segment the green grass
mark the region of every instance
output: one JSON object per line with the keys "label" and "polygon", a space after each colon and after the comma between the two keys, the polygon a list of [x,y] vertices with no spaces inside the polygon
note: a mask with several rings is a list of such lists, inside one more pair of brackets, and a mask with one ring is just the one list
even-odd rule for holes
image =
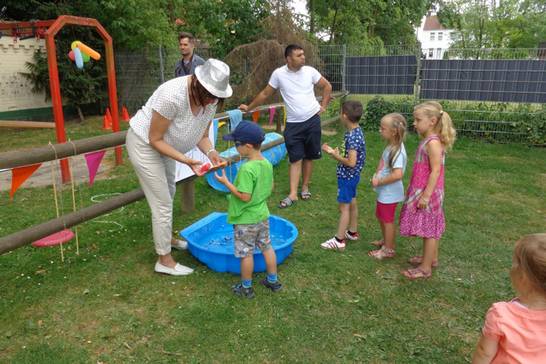
{"label": "green grass", "polygon": [[[65,263],[60,262],[59,248],[43,249],[25,247],[0,257],[0,362],[22,363],[201,362],[291,362],[452,363],[469,361],[486,311],[492,302],[509,299],[513,296],[508,277],[513,243],[522,235],[544,230],[546,179],[544,172],[545,150],[509,144],[495,145],[460,139],[447,159],[446,204],[447,230],[441,243],[440,267],[429,281],[409,282],[399,274],[407,258],[420,251],[421,243],[416,239],[398,238],[397,258],[381,263],[366,257],[371,247],[367,242],[379,238],[379,229],[374,216],[375,196],[368,182],[384,146],[376,132],[367,134],[368,158],[359,190],[361,242],[351,243],[343,254],[319,250],[319,244],[335,232],[337,221],[335,162],[327,157],[317,163],[312,185],[313,199],[279,211],[275,203],[287,194],[287,161],[275,168],[276,188],[270,202],[271,212],[294,221],[300,232],[293,254],[278,269],[285,291],[274,295],[258,287],[256,299],[247,301],[231,296],[230,287],[238,277],[211,272],[186,253],[174,253],[180,262],[197,268],[194,275],[178,278],[157,275],[152,272],[155,259],[151,234],[149,208],[144,200],[79,226],[80,255],[76,256],[74,242],[65,246]],[[22,186],[11,203],[7,192],[0,193],[0,237],[55,217],[51,188],[28,189]],[[129,191],[139,186],[128,162],[114,171],[110,180],[98,180],[92,188],[81,184],[76,193],[79,207],[89,206],[93,195]],[[200,180],[196,187],[196,211],[183,216],[180,212],[179,194],[175,202],[175,228],[179,230],[211,212],[226,210],[227,200]],[[35,130],[2,136],[2,148],[35,145],[48,141]],[[98,133],[99,120],[69,127],[73,139]],[[65,213],[71,210],[71,188],[64,186],[63,203]],[[412,160],[418,140],[412,135],[406,144]],[[323,139],[333,145],[341,143],[342,133]],[[122,230],[107,221],[120,222]],[[409,179],[411,160],[404,181]]]}

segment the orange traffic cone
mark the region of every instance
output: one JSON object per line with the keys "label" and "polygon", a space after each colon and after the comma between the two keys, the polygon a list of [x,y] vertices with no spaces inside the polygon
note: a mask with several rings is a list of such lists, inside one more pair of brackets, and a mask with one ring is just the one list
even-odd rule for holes
{"label": "orange traffic cone", "polygon": [[252,119],[256,124],[259,120],[260,116],[260,111],[254,111],[252,114]]}
{"label": "orange traffic cone", "polygon": [[126,122],[129,122],[130,120],[130,116],[126,107],[124,106],[122,106],[122,120]]}
{"label": "orange traffic cone", "polygon": [[111,114],[109,108],[108,109],[107,107],[106,112],[103,118],[103,129],[106,130],[112,130],[112,121]]}

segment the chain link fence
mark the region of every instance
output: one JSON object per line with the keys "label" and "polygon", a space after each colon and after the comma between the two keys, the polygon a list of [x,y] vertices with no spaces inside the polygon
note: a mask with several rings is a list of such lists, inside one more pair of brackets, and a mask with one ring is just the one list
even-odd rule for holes
{"label": "chain link fence", "polygon": [[[307,63],[318,69],[332,84],[334,91],[348,90],[352,98],[360,100],[366,105],[366,109],[375,110],[380,106],[387,112],[397,111],[405,115],[411,123],[413,106],[422,101],[433,99],[441,102],[447,112],[451,115],[459,134],[499,142],[524,142],[543,145],[546,119],[546,51],[542,49],[450,49],[444,51],[442,59],[427,59],[420,48],[399,46],[374,48],[343,45],[321,45],[306,51]],[[159,47],[155,50],[135,52],[118,51],[116,55],[117,77],[120,101],[133,113],[144,104],[155,89],[163,82],[173,78],[175,65],[180,57],[179,49]],[[233,107],[241,101],[248,101],[258,89],[266,85],[268,78],[263,71],[256,80],[256,58],[273,57],[269,54],[243,51],[225,59],[233,70],[232,83],[238,97],[227,101],[226,107]],[[367,113],[365,124],[375,129],[380,117],[377,113]],[[215,56],[208,48],[199,48],[194,51],[205,59]],[[243,80],[253,76],[257,87],[251,88]],[[278,60],[268,66],[284,64],[281,54]],[[244,84],[245,92],[237,92]]]}

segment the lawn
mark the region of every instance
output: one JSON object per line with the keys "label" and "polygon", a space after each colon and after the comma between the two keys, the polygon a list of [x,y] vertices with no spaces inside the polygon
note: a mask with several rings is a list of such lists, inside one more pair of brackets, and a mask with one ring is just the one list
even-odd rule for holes
{"label": "lawn", "polygon": [[[397,258],[382,263],[368,258],[369,242],[380,236],[374,215],[375,195],[368,183],[384,146],[377,132],[367,132],[368,157],[359,191],[361,241],[350,244],[343,254],[320,250],[319,244],[335,232],[337,220],[335,161],[325,157],[316,164],[311,201],[299,201],[291,209],[279,210],[275,203],[287,194],[287,161],[275,168],[276,188],[270,201],[271,212],[294,221],[300,234],[291,257],[278,269],[285,288],[280,294],[271,294],[258,286],[255,300],[242,300],[230,294],[230,286],[238,280],[235,276],[211,272],[185,252],[173,254],[182,263],[196,268],[196,273],[187,277],[164,277],[153,273],[155,257],[151,239],[150,214],[145,200],[79,226],[80,256],[76,256],[74,243],[65,246],[65,263],[61,262],[59,248],[43,249],[25,247],[0,257],[0,362],[20,363],[207,362],[324,362],[407,363],[460,363],[469,361],[487,309],[493,302],[510,299],[513,295],[508,276],[513,244],[521,235],[545,230],[546,150],[511,144],[496,145],[461,139],[447,158],[445,207],[448,227],[441,244],[440,267],[428,281],[409,282],[398,272],[407,266],[405,260],[421,249],[417,239],[398,238]],[[7,192],[0,192],[0,237],[56,216],[50,187],[30,189],[22,187],[11,203]],[[93,187],[78,185],[76,193],[78,207],[89,206],[94,195],[131,191],[139,187],[129,162],[113,171],[111,179],[97,181]],[[211,212],[227,209],[225,196],[209,188],[202,179],[196,185],[196,212],[181,216],[178,194],[175,203],[175,228],[179,230]],[[2,150],[47,143],[50,132],[26,131],[1,135]],[[68,126],[73,139],[97,134],[99,119]],[[406,184],[418,139],[412,134],[405,143],[410,156]],[[72,206],[69,186],[64,187],[62,203],[66,213]],[[323,138],[332,145],[339,145],[343,133]]]}

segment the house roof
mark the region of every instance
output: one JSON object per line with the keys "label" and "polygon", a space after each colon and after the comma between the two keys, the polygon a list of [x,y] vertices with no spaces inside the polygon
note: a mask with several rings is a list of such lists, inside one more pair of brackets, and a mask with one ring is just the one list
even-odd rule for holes
{"label": "house roof", "polygon": [[423,29],[425,31],[441,30],[445,30],[446,28],[445,27],[441,25],[437,16],[436,15],[432,15],[426,17]]}

